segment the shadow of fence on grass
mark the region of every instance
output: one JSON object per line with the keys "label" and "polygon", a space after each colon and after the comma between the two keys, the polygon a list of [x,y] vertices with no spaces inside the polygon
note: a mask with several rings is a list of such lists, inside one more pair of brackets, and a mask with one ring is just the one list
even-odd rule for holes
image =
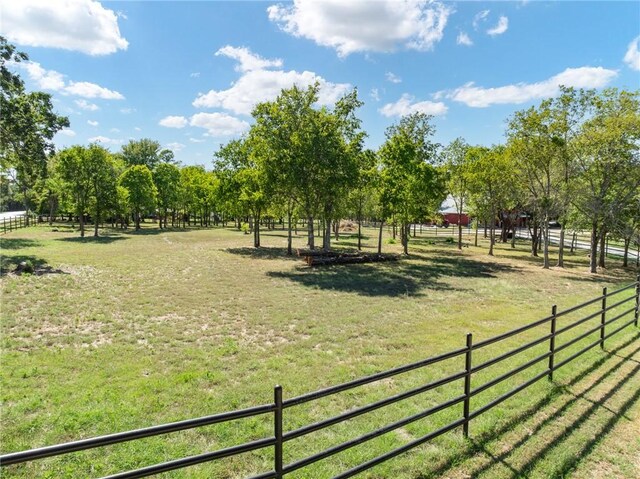
{"label": "shadow of fence on grass", "polygon": [[[441,465],[418,476],[414,479],[434,479],[443,475],[455,467],[461,466],[464,461],[482,453],[489,458],[488,462],[464,473],[470,477],[477,477],[499,464],[510,470],[512,477],[526,477],[528,471],[544,458],[551,450],[571,438],[572,433],[590,419],[608,399],[623,388],[640,370],[640,363],[618,381],[601,397],[595,401],[575,420],[569,421],[566,427],[556,434],[554,440],[546,443],[533,453],[526,463],[516,466],[505,462],[516,450],[531,445],[531,437],[542,433],[545,427],[555,424],[578,401],[617,371],[629,360],[637,362],[631,358],[640,351],[640,346],[625,355],[617,354],[640,338],[640,333],[636,333],[622,343],[609,351],[583,369],[564,386],[551,383],[551,390],[544,396],[526,409],[510,417],[508,421],[489,431],[480,434],[470,441],[463,450],[452,451]],[[640,388],[620,406],[618,411],[593,435],[583,445],[579,453],[566,460],[557,471],[556,477],[563,477],[579,464],[590,453],[601,438],[606,435],[640,398]],[[489,450],[488,444],[522,427],[522,422],[537,414],[544,413],[547,407],[553,407],[550,414],[510,446],[508,450],[496,455]],[[624,359],[606,370],[579,394],[573,394],[569,389],[599,369],[612,357]],[[563,403],[557,404],[563,393],[573,396]]]}

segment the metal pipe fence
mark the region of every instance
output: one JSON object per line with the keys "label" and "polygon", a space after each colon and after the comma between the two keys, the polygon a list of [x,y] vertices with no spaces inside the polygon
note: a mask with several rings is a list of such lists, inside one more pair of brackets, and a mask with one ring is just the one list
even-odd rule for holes
{"label": "metal pipe fence", "polygon": [[[241,419],[268,414],[273,414],[273,435],[223,449],[160,463],[108,476],[104,479],[140,478],[265,448],[273,448],[273,469],[249,479],[279,479],[293,472],[412,423],[461,404],[463,416],[399,447],[341,473],[335,478],[347,478],[371,468],[461,426],[464,436],[468,438],[471,421],[545,377],[552,381],[554,372],[596,346],[604,347],[606,340],[631,325],[638,326],[640,303],[640,275],[635,282],[615,291],[604,288],[600,296],[562,311],[554,304],[550,316],[474,344],[472,333],[467,334],[465,347],[341,384],[283,400],[283,388],[275,385],[273,403],[177,422],[18,452],[8,453],[0,456],[0,467],[5,467],[49,457]],[[414,370],[425,368],[460,356],[464,357],[463,368],[455,373],[420,386],[311,424],[288,431],[284,430],[284,416],[287,409]],[[459,380],[463,380],[463,393],[438,404],[360,436],[288,464],[284,464],[283,453],[287,442]],[[533,328],[549,324],[550,332],[501,354],[473,365],[474,352],[493,344],[516,336]],[[480,372],[545,342],[549,343],[548,351],[474,387],[472,378]],[[543,370],[474,410],[471,409],[471,399],[516,375],[544,361],[548,364]],[[598,303],[598,310],[557,329],[557,319]],[[598,332],[598,338],[557,363],[558,353]],[[594,318],[600,318],[597,325],[574,337],[568,339],[565,333]],[[633,304],[611,318],[608,313],[629,303]],[[613,324],[630,315],[628,320],[611,330]],[[563,344],[556,345],[557,338],[564,340]],[[608,304],[607,298],[614,298],[615,302]]]}

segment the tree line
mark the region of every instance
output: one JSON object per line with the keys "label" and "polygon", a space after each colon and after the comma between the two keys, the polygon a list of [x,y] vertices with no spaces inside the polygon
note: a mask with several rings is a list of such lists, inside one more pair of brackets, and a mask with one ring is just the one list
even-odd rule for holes
{"label": "tree line", "polygon": [[[622,239],[626,252],[633,242],[640,243],[640,120],[639,93],[613,89],[598,91],[563,88],[559,96],[513,114],[507,122],[505,143],[489,147],[469,145],[461,137],[444,146],[435,142],[432,118],[420,112],[407,115],[385,130],[385,141],[376,151],[363,147],[366,134],[356,113],[362,105],[355,89],[341,97],[332,108],[317,106],[319,85],[284,89],[274,101],[260,103],[252,110],[253,124],[245,135],[222,146],[213,156],[213,169],[176,164],[171,152],[152,139],[132,140],[115,153],[97,144],[72,146],[56,152],[51,141],[55,133],[69,124],[67,119],[53,113],[49,94],[25,92],[21,79],[6,68],[5,61],[23,61],[27,58],[1,38],[2,106],[0,156],[4,172],[13,172],[20,197],[27,208],[51,217],[64,212],[79,221],[81,235],[85,236],[86,220],[90,216],[96,237],[103,221],[125,226],[131,221],[138,230],[143,217],[153,215],[161,228],[185,226],[196,222],[203,226],[232,223],[252,234],[254,246],[259,248],[261,227],[272,227],[276,219],[288,228],[288,254],[292,254],[292,232],[302,220],[306,228],[308,247],[329,249],[342,219],[349,218],[358,222],[358,244],[361,248],[361,222],[374,219],[379,227],[377,250],[381,251],[383,226],[388,223],[399,234],[404,254],[409,254],[410,225],[436,219],[442,200],[451,195],[460,215],[467,212],[475,219],[477,244],[478,226],[484,223],[491,256],[497,240],[514,242],[518,226],[526,226],[531,232],[533,256],[542,248],[543,266],[549,268],[550,221],[560,223],[560,242],[557,266],[563,266],[564,238],[567,230],[591,230],[591,271],[604,264],[604,242],[607,235]],[[462,227],[459,223],[458,247],[462,249]]]}

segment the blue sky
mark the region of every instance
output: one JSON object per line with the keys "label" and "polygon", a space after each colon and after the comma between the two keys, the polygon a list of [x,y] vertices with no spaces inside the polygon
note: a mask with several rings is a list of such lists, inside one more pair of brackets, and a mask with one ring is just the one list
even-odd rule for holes
{"label": "blue sky", "polygon": [[151,138],[172,149],[181,163],[212,166],[213,153],[221,144],[242,134],[251,122],[250,110],[255,102],[273,98],[282,86],[321,81],[321,103],[329,105],[343,93],[356,86],[364,105],[359,114],[369,135],[366,146],[376,149],[384,140],[384,129],[408,112],[421,111],[433,114],[437,131],[435,140],[443,144],[461,135],[470,143],[488,145],[503,141],[505,120],[510,114],[556,94],[558,83],[590,88],[616,87],[637,90],[640,86],[640,2],[509,2],[347,1],[175,2],[99,2],[88,0],[0,0],[2,34],[30,56],[31,63],[13,67],[25,80],[28,88],[51,92],[56,110],[70,118],[70,129],[55,136],[58,147],[97,140],[115,152],[130,139]]}

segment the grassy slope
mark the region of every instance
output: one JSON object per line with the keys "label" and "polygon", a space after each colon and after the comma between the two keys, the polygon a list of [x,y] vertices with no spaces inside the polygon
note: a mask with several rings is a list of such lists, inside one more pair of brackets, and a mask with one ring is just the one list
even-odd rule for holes
{"label": "grassy slope", "polygon": [[[114,232],[98,240],[77,238],[74,233],[39,227],[11,233],[2,238],[4,267],[27,258],[50,265],[54,272],[41,276],[5,276],[2,280],[2,451],[12,451],[271,402],[273,385],[282,383],[286,398],[463,346],[465,333],[471,330],[478,341],[547,315],[552,302],[562,309],[597,295],[603,286],[618,286],[632,281],[632,274],[612,267],[605,274],[589,276],[583,253],[570,257],[567,270],[542,271],[523,246],[515,250],[500,244],[496,258],[486,256],[486,249],[466,248],[460,253],[442,237],[412,240],[412,258],[400,262],[310,270],[283,255],[286,240],[282,231],[262,235],[266,248],[257,251],[248,247],[252,238],[227,229],[160,232],[151,228],[139,234]],[[543,381],[471,423],[474,442],[465,442],[455,432],[372,470],[368,477],[419,477],[481,475],[492,477],[587,475],[610,458],[619,477],[635,477],[639,470],[637,433],[639,376],[633,369],[637,363],[594,350],[559,373],[555,386]],[[34,463],[6,470],[6,477],[59,477],[98,476],[269,435],[269,416],[204,428]],[[463,357],[287,411],[286,431],[460,370]],[[287,463],[459,394],[463,384],[456,383],[285,445]],[[458,418],[461,412],[458,406],[301,471],[291,477],[327,477]],[[172,473],[170,477],[240,477],[271,468],[268,450]],[[475,363],[547,332],[537,328],[514,340],[477,352]],[[608,350],[629,342],[615,354],[640,359],[633,329],[608,344]],[[472,401],[475,408],[527,377],[524,373]],[[481,373],[474,380],[475,385],[524,360],[525,355]],[[622,446],[608,438],[619,433],[630,439]],[[546,351],[546,344],[528,351],[528,358]],[[368,230],[368,247],[373,247],[376,231]],[[542,430],[520,445],[519,436]],[[342,239],[339,245],[354,246],[354,240]],[[398,245],[385,245],[385,250],[399,250]],[[621,418],[605,411],[623,411]],[[599,442],[589,444],[595,432]],[[578,382],[572,378],[586,370]]]}

